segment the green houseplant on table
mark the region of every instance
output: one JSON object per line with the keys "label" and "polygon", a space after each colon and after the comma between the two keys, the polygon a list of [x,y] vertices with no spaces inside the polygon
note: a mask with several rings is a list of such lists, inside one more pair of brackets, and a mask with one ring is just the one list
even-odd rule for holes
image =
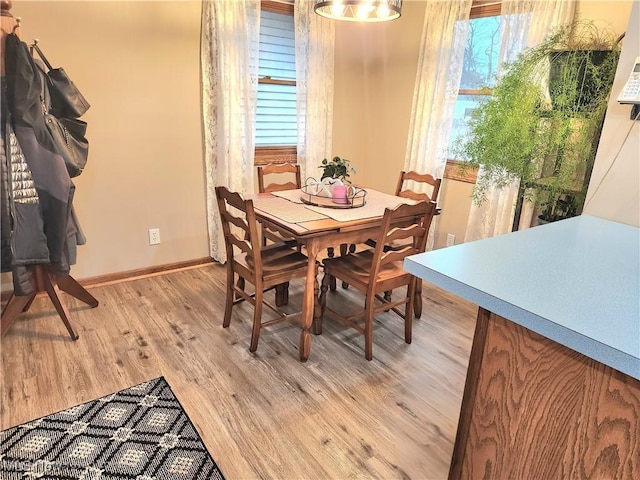
{"label": "green houseplant on table", "polygon": [[351,167],[348,159],[335,156],[331,160],[323,159],[319,167],[322,171],[320,181],[323,185],[324,190],[332,195],[334,203],[347,204],[348,191],[351,182],[348,179],[351,173],[355,173],[355,169]]}
{"label": "green houseplant on table", "polygon": [[473,190],[473,201],[478,205],[485,202],[490,187],[503,188],[516,180],[520,180],[519,204],[514,222],[514,231],[517,226],[522,201],[532,201],[547,220],[555,220],[579,214],[582,209],[619,56],[618,41],[610,31],[597,29],[592,22],[578,22],[555,29],[539,46],[524,51],[513,63],[507,65],[490,98],[470,114],[468,137],[457,140],[453,153],[468,162],[462,162],[463,168],[482,167],[483,172]]}
{"label": "green houseplant on table", "polygon": [[355,173],[355,169],[350,166],[350,160],[338,156],[334,156],[331,160],[323,159],[320,167],[322,170],[321,180],[326,178],[337,179],[344,183],[350,182],[346,179],[350,178],[350,173]]}

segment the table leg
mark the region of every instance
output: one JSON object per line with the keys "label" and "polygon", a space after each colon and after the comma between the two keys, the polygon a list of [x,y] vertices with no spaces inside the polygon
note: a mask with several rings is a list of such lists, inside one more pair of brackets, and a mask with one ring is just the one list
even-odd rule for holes
{"label": "table leg", "polygon": [[303,362],[307,361],[310,353],[311,341],[310,329],[313,322],[314,308],[317,298],[316,262],[319,251],[318,245],[316,239],[312,239],[306,245],[307,249],[308,265],[304,297],[302,305],[301,324],[302,329],[300,339],[300,360]]}

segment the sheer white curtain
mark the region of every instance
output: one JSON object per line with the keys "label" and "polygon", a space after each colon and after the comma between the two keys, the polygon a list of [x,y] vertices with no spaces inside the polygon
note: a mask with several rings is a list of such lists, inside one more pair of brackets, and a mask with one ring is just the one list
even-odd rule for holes
{"label": "sheer white curtain", "polygon": [[313,12],[313,2],[306,0],[295,0],[294,11],[296,55],[296,71],[298,126],[298,137],[297,156],[301,169],[302,180],[314,175],[322,159],[331,155],[333,119],[334,73],[334,54],[335,32],[334,22],[321,17]]}
{"label": "sheer white curtain", "polygon": [[224,241],[215,194],[215,186],[222,185],[241,193],[254,192],[254,159],[255,113],[257,92],[260,6],[260,0],[218,0],[202,2],[201,54],[202,100],[204,135],[204,149],[207,184],[207,212],[211,257],[222,262],[226,261]]}
{"label": "sheer white curtain", "polygon": [[[551,30],[559,26],[573,21],[575,14],[575,0],[503,0],[501,10],[501,46],[498,76],[503,65],[516,59],[517,55],[525,49],[539,44]],[[510,232],[512,228],[519,185],[517,181],[508,187],[502,189],[492,188],[488,193],[487,201],[479,206],[472,204],[464,241],[470,241],[499,235]],[[520,225],[523,229],[530,224],[532,216],[532,205],[528,202],[524,202]],[[478,174],[483,175],[482,168]]]}
{"label": "sheer white curtain", "polygon": [[[439,1],[427,2],[423,24],[421,44],[413,99],[406,154],[404,165],[405,171],[414,170],[420,173],[429,173],[438,178],[442,178],[447,160],[447,153],[453,121],[454,110],[462,73],[464,54],[469,25],[468,21],[472,0],[443,2]],[[432,250],[434,241],[434,232],[437,228],[437,216],[429,234],[427,250]]]}

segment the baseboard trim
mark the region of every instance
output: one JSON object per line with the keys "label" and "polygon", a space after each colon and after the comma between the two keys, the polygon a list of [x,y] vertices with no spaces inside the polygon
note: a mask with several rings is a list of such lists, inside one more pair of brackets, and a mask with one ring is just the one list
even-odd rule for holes
{"label": "baseboard trim", "polygon": [[[214,262],[213,258],[209,257],[202,258],[149,267],[85,278],[83,279],[76,279],[83,287],[89,288],[123,282],[160,275],[175,271],[178,271],[201,267]],[[6,302],[11,297],[12,290],[0,292],[0,302]]]}

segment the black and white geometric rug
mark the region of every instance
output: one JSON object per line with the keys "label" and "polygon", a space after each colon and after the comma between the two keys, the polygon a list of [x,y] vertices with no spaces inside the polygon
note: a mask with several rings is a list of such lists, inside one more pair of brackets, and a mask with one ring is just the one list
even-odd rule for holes
{"label": "black and white geometric rug", "polygon": [[0,479],[11,480],[40,478],[50,480],[173,480],[225,479],[163,376],[124,390],[0,432]]}

